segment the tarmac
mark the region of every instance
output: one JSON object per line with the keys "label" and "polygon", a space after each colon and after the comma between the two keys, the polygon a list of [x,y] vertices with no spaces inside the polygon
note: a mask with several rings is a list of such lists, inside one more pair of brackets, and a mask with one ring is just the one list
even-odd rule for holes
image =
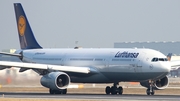
{"label": "tarmac", "polygon": [[[134,82],[128,83],[120,83],[124,90],[123,91],[123,95],[106,95],[105,92],[105,87],[108,86],[112,86],[112,84],[71,84],[71,87],[69,87],[66,95],[53,95],[49,94],[49,89],[43,87],[39,84],[39,80],[38,80],[34,82],[29,81],[25,83],[21,83],[15,82],[17,83],[7,84],[1,85],[0,92],[0,101],[5,101],[3,100],[8,98],[13,99],[28,99],[28,101],[36,101],[48,99],[51,100],[61,100],[70,101],[74,100],[87,101],[105,101],[109,100],[114,101],[130,101],[128,100],[135,101],[151,101],[149,100],[158,101],[171,101],[169,100],[175,101],[179,101],[180,97],[180,79],[178,78],[171,78],[169,87],[164,90],[157,90],[155,91],[155,95],[151,96],[146,95],[146,88],[142,87],[139,83]],[[4,100],[6,101],[10,101],[11,100]]]}

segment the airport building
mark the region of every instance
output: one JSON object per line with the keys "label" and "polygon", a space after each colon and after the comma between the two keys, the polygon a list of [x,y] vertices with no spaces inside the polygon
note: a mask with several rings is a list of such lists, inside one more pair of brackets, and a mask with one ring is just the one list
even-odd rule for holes
{"label": "airport building", "polygon": [[[118,42],[114,43],[114,48],[148,48],[157,50],[161,52],[166,55],[169,53],[172,53],[173,55],[171,59],[171,61],[176,60],[180,60],[180,41],[176,41],[168,42],[162,41],[164,42]],[[179,68],[175,70],[171,70],[170,76],[175,77],[180,77],[180,66]]]}

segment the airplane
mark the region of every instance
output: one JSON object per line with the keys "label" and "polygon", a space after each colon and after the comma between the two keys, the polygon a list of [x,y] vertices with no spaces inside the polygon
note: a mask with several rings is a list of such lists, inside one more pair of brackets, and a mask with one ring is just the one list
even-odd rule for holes
{"label": "airplane", "polygon": [[76,49],[72,48],[50,49],[43,49],[40,45],[36,40],[32,31],[29,23],[22,6],[20,3],[14,3],[15,14],[16,16],[18,33],[19,37],[20,45],[21,49],[12,54],[8,53],[0,52],[0,54],[18,57],[22,62],[10,61],[0,61],[0,65],[2,69],[12,67],[16,67],[20,68],[18,72],[23,72],[29,69],[31,69],[43,77],[40,80],[42,86],[49,88],[49,94],[67,94],[67,88],[70,83],[113,83],[112,87],[108,86],[105,89],[105,93],[114,95],[116,94],[123,95],[123,87],[119,86],[119,82],[140,82],[141,85],[147,88],[146,92],[148,96],[149,95],[154,95],[156,89],[163,89],[167,87],[169,83],[168,79],[166,75],[170,72],[171,65],[166,56],[160,52],[152,49],[138,48],[84,48]]}

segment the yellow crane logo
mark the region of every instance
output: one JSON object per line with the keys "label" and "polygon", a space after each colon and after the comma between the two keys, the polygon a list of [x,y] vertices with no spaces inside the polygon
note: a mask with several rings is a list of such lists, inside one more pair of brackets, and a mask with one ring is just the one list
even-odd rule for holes
{"label": "yellow crane logo", "polygon": [[26,28],[26,24],[25,17],[24,16],[20,16],[18,22],[18,26],[19,34],[22,36],[24,36],[24,33]]}

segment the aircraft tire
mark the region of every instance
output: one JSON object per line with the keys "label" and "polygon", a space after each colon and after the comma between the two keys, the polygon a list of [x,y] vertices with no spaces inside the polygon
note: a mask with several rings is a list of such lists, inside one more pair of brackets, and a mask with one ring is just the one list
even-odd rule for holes
{"label": "aircraft tire", "polygon": [[105,91],[108,96],[111,92],[111,89],[108,85],[105,90]]}
{"label": "aircraft tire", "polygon": [[147,89],[146,91],[147,95],[150,95],[150,89]]}
{"label": "aircraft tire", "polygon": [[112,86],[111,89],[111,93],[112,95],[116,95],[117,93],[117,87]]}
{"label": "aircraft tire", "polygon": [[55,90],[49,89],[49,93],[52,94],[67,94],[67,89]]}
{"label": "aircraft tire", "polygon": [[155,93],[154,89],[153,91],[152,89],[151,95],[154,95]]}
{"label": "aircraft tire", "polygon": [[118,92],[120,96],[121,95],[123,94],[123,88],[121,86],[118,88]]}

